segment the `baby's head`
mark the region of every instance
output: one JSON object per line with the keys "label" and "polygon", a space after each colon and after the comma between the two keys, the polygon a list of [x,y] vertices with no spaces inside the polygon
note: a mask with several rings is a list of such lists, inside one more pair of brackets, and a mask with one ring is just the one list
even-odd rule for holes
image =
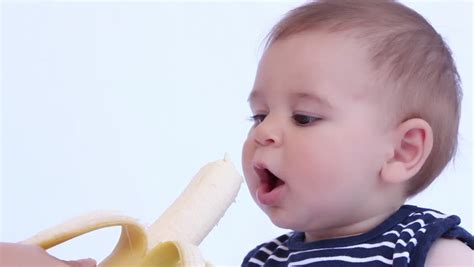
{"label": "baby's head", "polygon": [[436,31],[417,13],[393,1],[330,0],[309,3],[289,12],[273,29],[268,37],[267,47],[260,62],[253,90],[249,98],[255,124],[250,131],[243,150],[243,168],[251,194],[276,225],[301,231],[332,226],[336,223],[343,225],[394,209],[409,197],[421,191],[437,177],[452,157],[456,149],[461,97],[457,72],[450,51]]}

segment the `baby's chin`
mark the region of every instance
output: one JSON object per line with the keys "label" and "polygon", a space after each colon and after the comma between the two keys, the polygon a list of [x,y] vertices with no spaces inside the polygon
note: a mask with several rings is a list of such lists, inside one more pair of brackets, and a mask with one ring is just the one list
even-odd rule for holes
{"label": "baby's chin", "polygon": [[310,219],[307,215],[307,212],[303,211],[304,215],[299,217],[298,214],[290,213],[280,208],[270,208],[266,206],[260,207],[266,214],[274,225],[280,228],[300,232],[314,231],[320,229],[325,229],[330,226],[329,222],[324,220],[319,220],[315,221]]}
{"label": "baby's chin", "polygon": [[294,216],[286,214],[284,212],[281,208],[275,207],[270,207],[262,205],[259,205],[260,207],[265,213],[269,218],[274,225],[280,228],[284,229],[288,229],[292,230],[299,231],[298,229],[301,229],[297,219]]}

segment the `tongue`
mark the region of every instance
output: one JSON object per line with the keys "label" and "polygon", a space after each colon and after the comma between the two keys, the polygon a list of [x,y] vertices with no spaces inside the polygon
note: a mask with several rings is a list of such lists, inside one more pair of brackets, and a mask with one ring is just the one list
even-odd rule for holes
{"label": "tongue", "polygon": [[270,191],[284,184],[284,182],[280,179],[276,178],[272,180],[270,186]]}
{"label": "tongue", "polygon": [[280,179],[276,178],[272,179],[270,183],[263,184],[258,188],[256,193],[257,199],[262,205],[265,205],[270,206],[274,205],[278,202],[281,197],[282,191],[284,187],[282,185],[286,184]]}
{"label": "tongue", "polygon": [[279,186],[284,184],[285,183],[271,172],[267,170],[267,178],[262,181],[264,189],[266,192],[270,192]]}

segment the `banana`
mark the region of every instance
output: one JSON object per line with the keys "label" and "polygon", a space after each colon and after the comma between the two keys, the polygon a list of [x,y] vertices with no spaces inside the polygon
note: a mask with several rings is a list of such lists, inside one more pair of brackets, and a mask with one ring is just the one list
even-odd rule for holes
{"label": "banana", "polygon": [[140,224],[136,219],[110,211],[99,211],[85,214],[43,231],[30,238],[19,243],[38,245],[44,249],[48,249],[86,233],[106,227],[121,226],[122,230],[117,244],[111,254],[100,263],[98,267],[124,267],[191,266],[210,266],[203,258],[198,246],[217,223],[237,196],[241,184],[243,180],[226,154],[223,159],[209,163],[200,169],[183,192],[165,212],[148,228]]}

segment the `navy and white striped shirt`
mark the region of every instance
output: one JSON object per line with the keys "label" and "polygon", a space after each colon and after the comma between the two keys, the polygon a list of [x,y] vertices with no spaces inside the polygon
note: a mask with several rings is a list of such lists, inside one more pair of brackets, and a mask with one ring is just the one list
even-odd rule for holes
{"label": "navy and white striped shirt", "polygon": [[421,208],[409,205],[404,205],[395,213],[373,230],[357,236],[304,243],[304,232],[292,232],[281,236],[271,241],[258,246],[245,257],[242,266],[334,266],[342,267],[347,266],[423,266],[429,249],[435,240],[441,237],[448,238],[456,238],[466,243],[470,248],[474,250],[474,237],[464,229],[458,226],[460,222],[459,216],[449,216],[434,210]]}

